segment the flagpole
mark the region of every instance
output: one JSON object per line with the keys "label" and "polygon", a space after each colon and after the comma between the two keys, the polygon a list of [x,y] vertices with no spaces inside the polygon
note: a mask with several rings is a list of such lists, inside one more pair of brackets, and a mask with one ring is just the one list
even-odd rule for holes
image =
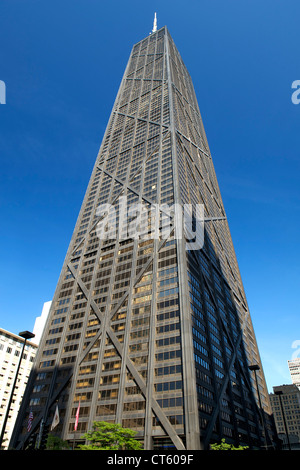
{"label": "flagpole", "polygon": [[43,432],[44,424],[45,423],[44,419],[42,419],[40,425],[39,433],[38,438],[36,444],[36,449],[39,449],[40,445]]}

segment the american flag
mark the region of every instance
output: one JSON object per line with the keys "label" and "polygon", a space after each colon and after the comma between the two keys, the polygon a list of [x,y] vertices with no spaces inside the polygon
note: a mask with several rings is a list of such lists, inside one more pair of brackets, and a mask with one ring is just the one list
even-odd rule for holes
{"label": "american flag", "polygon": [[32,411],[30,411],[28,420],[27,431],[29,432],[31,429],[33,419],[33,415]]}

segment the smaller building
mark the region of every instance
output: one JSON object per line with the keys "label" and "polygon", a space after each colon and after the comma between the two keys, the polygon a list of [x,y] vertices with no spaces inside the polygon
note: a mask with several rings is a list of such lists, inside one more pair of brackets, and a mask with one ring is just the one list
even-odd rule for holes
{"label": "smaller building", "polygon": [[276,427],[279,439],[282,441],[282,450],[300,450],[300,391],[296,385],[291,384],[272,387],[274,392],[269,395]]}
{"label": "smaller building", "polygon": [[[19,363],[21,352],[23,347],[24,339],[19,336],[0,328],[0,432],[2,432],[2,428],[11,394],[14,381]],[[2,449],[7,449],[11,436],[23,396],[36,353],[38,346],[34,343],[27,340],[19,370],[17,379],[10,408],[10,412],[6,423],[5,432],[2,444]]]}
{"label": "smaller building", "polygon": [[296,385],[300,391],[300,359],[299,357],[288,361],[288,365],[291,377],[292,383]]}

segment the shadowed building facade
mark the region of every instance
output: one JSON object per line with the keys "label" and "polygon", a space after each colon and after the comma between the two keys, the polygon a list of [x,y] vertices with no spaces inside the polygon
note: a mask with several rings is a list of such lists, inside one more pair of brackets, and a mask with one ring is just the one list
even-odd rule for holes
{"label": "shadowed building facade", "polygon": [[[266,433],[273,440],[271,412],[262,366],[257,375],[260,396],[265,419],[261,421],[256,384],[248,369],[249,364],[261,364],[246,299],[210,152],[191,79],[167,29],[163,27],[134,45],[115,101],[62,269],[41,343],[12,443],[16,447],[25,449],[29,440],[48,431],[57,404],[61,421],[52,432],[69,441],[80,440],[80,435],[91,428],[94,420],[115,422],[136,431],[145,448],[207,449],[210,443],[225,437],[227,441],[256,448],[265,444]],[[185,238],[175,236],[175,222],[172,216],[169,237],[163,236],[159,225],[159,237],[135,236],[141,233],[137,215],[129,211],[126,218],[132,229],[131,236],[99,236],[99,221],[107,220],[99,212],[99,207],[105,203],[114,207],[116,220],[120,222],[123,201],[131,208],[142,203],[149,217],[151,207],[181,205],[201,206],[204,210],[204,243],[201,249],[188,249]],[[31,433],[26,432],[26,423],[30,409],[35,414]],[[78,427],[74,433],[75,416],[80,403]]]}

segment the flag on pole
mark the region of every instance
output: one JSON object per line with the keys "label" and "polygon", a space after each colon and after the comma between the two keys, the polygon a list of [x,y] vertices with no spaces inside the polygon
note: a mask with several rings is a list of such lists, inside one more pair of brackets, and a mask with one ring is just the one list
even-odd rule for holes
{"label": "flag on pole", "polygon": [[28,422],[27,427],[27,432],[30,432],[32,426],[33,416],[32,409],[29,414]]}
{"label": "flag on pole", "polygon": [[74,428],[75,432],[77,430],[79,417],[80,405],[80,401],[76,412],[76,418]]}
{"label": "flag on pole", "polygon": [[59,415],[58,405],[56,405],[56,408],[54,416],[50,430],[52,431],[58,424],[60,420]]}

